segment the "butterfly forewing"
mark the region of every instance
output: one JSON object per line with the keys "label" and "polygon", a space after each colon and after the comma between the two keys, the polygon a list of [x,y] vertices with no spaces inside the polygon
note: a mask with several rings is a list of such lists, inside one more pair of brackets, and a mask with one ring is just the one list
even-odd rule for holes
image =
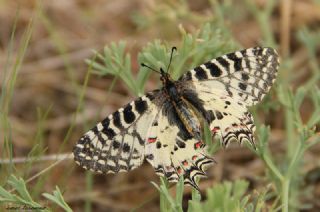
{"label": "butterfly forewing", "polygon": [[204,85],[206,85],[211,88],[217,89],[228,92],[229,96],[241,99],[246,106],[250,106],[254,105],[260,101],[270,89],[276,77],[279,64],[279,58],[277,52],[271,48],[267,48],[255,47],[231,53],[225,55],[207,62],[197,67],[183,75],[179,80],[186,81],[192,81],[195,83],[200,82]]}
{"label": "butterfly forewing", "polygon": [[81,137],[73,152],[75,160],[83,168],[102,173],[116,173],[122,171],[128,171],[141,165],[144,159],[145,141],[147,132],[150,127],[153,120],[157,114],[157,106],[152,102],[157,95],[157,92],[151,92],[146,95],[132,102],[110,115]]}

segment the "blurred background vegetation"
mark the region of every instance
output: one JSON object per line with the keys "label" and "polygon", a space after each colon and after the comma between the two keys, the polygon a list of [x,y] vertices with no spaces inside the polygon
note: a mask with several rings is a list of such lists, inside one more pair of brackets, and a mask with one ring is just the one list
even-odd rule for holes
{"label": "blurred background vegetation", "polygon": [[[320,102],[320,0],[246,0],[242,1],[230,0],[223,1],[211,0],[188,1],[132,0],[104,1],[100,0],[12,1],[0,0],[0,149],[0,212],[14,206],[43,207],[47,210],[60,211],[123,211],[134,209],[141,211],[257,211],[320,211],[320,146],[319,142]],[[177,46],[178,50],[173,62],[171,73],[175,79],[194,66],[225,53],[258,45],[276,48],[281,56],[281,66],[276,84],[261,104],[252,109],[257,127],[257,150],[232,144],[228,149],[209,148],[218,163],[208,170],[208,178],[200,180],[201,194],[179,183],[173,187],[156,176],[152,167],[148,163],[131,172],[105,176],[91,174],[76,166],[69,154],[80,136],[107,115],[142,93],[160,87],[159,76],[140,67],[141,61],[158,68],[166,66],[171,46]]]}

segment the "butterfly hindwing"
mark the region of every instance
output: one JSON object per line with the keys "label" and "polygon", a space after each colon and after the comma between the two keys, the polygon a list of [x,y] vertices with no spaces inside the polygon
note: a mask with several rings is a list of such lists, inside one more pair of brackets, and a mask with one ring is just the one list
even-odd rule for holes
{"label": "butterfly hindwing", "polygon": [[209,165],[213,164],[214,160],[207,155],[204,143],[200,140],[196,140],[195,138],[191,137],[180,130],[176,123],[173,124],[169,122],[170,118],[170,114],[167,114],[163,108],[159,114],[159,118],[155,120],[148,134],[145,153],[148,161],[155,169],[157,174],[161,176],[165,176],[169,182],[177,182],[180,176],[184,176],[184,183],[192,186],[198,189],[196,181],[196,177],[205,176],[205,171]]}
{"label": "butterfly hindwing", "polygon": [[141,165],[144,159],[144,145],[147,132],[157,112],[157,106],[152,102],[158,92],[151,92],[146,95],[141,97],[122,108],[110,115],[80,138],[77,144],[74,148],[73,152],[75,160],[79,165],[86,169],[101,173],[115,173],[123,171],[128,171]]}
{"label": "butterfly hindwing", "polygon": [[[253,135],[254,133],[255,127],[252,116],[240,98],[237,99],[229,95],[228,92],[218,89],[214,89],[207,86],[204,86],[200,83],[196,83],[193,92],[196,96],[190,99],[190,89],[188,92],[189,97],[186,96],[198,111],[202,111],[202,115],[209,126],[211,131],[213,135],[220,137],[222,143],[225,145],[229,144],[232,139],[236,140],[240,142],[247,141],[254,146],[254,139]],[[196,95],[196,91],[197,92],[202,95]]]}

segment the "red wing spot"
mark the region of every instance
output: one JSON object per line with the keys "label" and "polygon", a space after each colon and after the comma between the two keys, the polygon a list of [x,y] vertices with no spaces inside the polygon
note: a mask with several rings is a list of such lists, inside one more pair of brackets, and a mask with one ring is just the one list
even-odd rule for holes
{"label": "red wing spot", "polygon": [[178,167],[177,170],[178,174],[181,174],[182,172],[182,171],[181,167]]}
{"label": "red wing spot", "polygon": [[157,137],[153,138],[148,138],[148,143],[154,143],[156,141]]}
{"label": "red wing spot", "polygon": [[195,149],[197,149],[201,147],[202,147],[203,144],[202,141],[198,141],[200,142],[195,143]]}
{"label": "red wing spot", "polygon": [[220,127],[215,127],[211,130],[213,134],[214,133],[216,133],[219,129],[220,131]]}
{"label": "red wing spot", "polygon": [[193,155],[195,156],[192,156],[192,160],[196,160],[197,159],[197,155]]}
{"label": "red wing spot", "polygon": [[185,166],[189,165],[188,164],[188,162],[186,160],[181,163]]}

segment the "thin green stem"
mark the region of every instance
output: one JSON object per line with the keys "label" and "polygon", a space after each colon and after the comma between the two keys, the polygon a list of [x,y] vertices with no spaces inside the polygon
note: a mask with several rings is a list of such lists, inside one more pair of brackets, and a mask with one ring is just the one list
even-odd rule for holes
{"label": "thin green stem", "polygon": [[[90,193],[92,191],[93,187],[93,174],[90,172],[86,172],[86,191]],[[92,210],[92,202],[91,198],[86,198],[85,203],[85,207],[84,211],[87,212],[91,212]]]}
{"label": "thin green stem", "polygon": [[286,178],[285,178],[281,181],[282,187],[282,195],[281,193],[282,199],[282,212],[288,212],[289,210],[289,195],[290,183],[290,179]]}
{"label": "thin green stem", "polygon": [[[85,96],[85,94],[88,84],[91,75],[92,69],[92,63],[91,63],[88,68],[88,70],[85,77],[84,83],[81,90],[79,97],[78,96],[79,100],[78,101],[79,103],[77,107],[75,112],[72,117],[72,121],[70,127],[69,127],[64,139],[61,146],[59,151],[61,151],[63,148],[65,144],[69,138],[73,129],[75,125],[77,116],[80,112],[82,108],[83,101]],[[96,56],[95,55],[93,60],[94,60]]]}
{"label": "thin green stem", "polygon": [[287,147],[287,157],[288,159],[292,158],[293,152],[294,152],[296,147],[294,144],[296,143],[295,141],[294,124],[294,114],[292,110],[288,108],[287,108],[285,112],[285,119],[286,129]]}
{"label": "thin green stem", "polygon": [[300,161],[301,157],[301,153],[303,153],[303,150],[301,142],[298,142],[297,146],[291,160],[289,165],[288,168],[286,175],[289,178],[293,177],[292,176],[292,174],[295,169],[295,168],[297,161]]}
{"label": "thin green stem", "polygon": [[269,156],[263,155],[263,158],[265,162],[269,169],[273,174],[274,175],[281,181],[285,178],[283,176],[278,169],[271,160]]}

